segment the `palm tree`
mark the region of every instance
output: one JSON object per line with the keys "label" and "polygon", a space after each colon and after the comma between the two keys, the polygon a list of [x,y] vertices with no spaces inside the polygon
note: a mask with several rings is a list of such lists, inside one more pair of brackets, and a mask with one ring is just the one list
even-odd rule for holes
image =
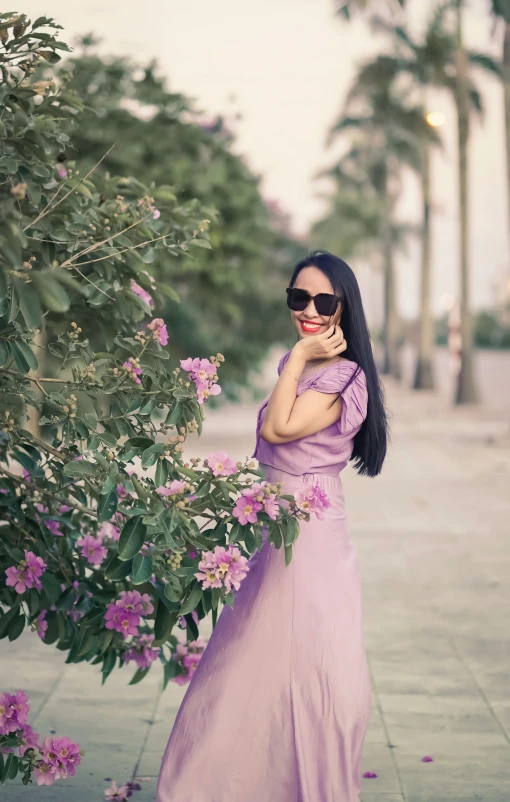
{"label": "palm tree", "polygon": [[399,350],[400,323],[398,313],[396,280],[394,260],[394,212],[400,189],[400,173],[402,163],[418,169],[419,165],[419,152],[416,131],[425,125],[421,109],[405,106],[406,97],[397,92],[395,86],[396,71],[394,60],[382,56],[362,66],[352,85],[342,113],[329,132],[328,145],[340,134],[348,133],[354,138],[356,154],[371,177],[371,181],[380,203],[379,232],[383,261],[384,285],[384,325],[383,332],[384,354],[382,372],[401,378]]}
{"label": "palm tree", "polygon": [[[376,0],[336,0],[336,13],[348,20],[351,20],[352,14],[358,11],[367,11],[374,5],[375,7]],[[404,8],[406,4],[406,0],[388,0],[388,5],[391,11],[395,8]],[[381,5],[379,1],[377,5]]]}
{"label": "palm tree", "polygon": [[[445,89],[453,96],[457,110],[458,128],[460,265],[460,289],[461,329],[463,342],[461,365],[455,399],[457,403],[474,402],[476,397],[473,367],[473,354],[469,294],[469,263],[468,240],[469,227],[468,206],[468,145],[471,113],[482,113],[482,98],[471,77],[471,68],[477,67],[496,75],[500,73],[499,67],[490,56],[465,50],[462,37],[462,0],[455,0],[455,33],[450,32],[445,16],[452,11],[451,1],[434,10],[422,41],[414,40],[404,26],[389,25],[384,19],[376,18],[372,20],[373,28],[390,33],[398,49],[394,59],[394,68],[411,77],[417,92],[426,104],[426,90],[431,87]],[[433,338],[433,325],[430,308],[431,269],[430,258],[430,148],[422,142],[423,231],[420,312],[420,343],[414,382],[414,388],[432,387],[433,383],[432,368]]]}
{"label": "palm tree", "polygon": [[492,0],[492,13],[496,21],[502,23],[504,28],[502,63],[502,74],[504,90],[505,125],[506,129],[507,180],[508,184],[508,199],[509,229],[510,227],[510,0]]}

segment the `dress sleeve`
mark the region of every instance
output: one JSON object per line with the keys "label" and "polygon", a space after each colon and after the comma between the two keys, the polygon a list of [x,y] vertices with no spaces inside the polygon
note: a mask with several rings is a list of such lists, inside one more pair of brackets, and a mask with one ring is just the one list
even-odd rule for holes
{"label": "dress sleeve", "polygon": [[279,361],[278,368],[278,375],[280,375],[282,371],[283,368],[288,360],[289,356],[290,356],[291,350],[288,351],[288,352],[283,355]]}
{"label": "dress sleeve", "polygon": [[342,398],[342,407],[341,416],[337,424],[341,433],[346,434],[361,426],[367,415],[368,395],[365,375],[362,369],[354,363],[341,362],[336,365],[316,375],[303,380],[299,389],[299,394],[310,389],[325,393],[340,394]]}

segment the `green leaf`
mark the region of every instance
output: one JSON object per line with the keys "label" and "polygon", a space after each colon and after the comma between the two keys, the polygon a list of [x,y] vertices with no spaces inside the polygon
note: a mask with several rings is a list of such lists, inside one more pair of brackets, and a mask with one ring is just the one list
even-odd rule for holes
{"label": "green leaf", "polygon": [[[0,638],[6,637],[8,633],[9,626],[11,622],[19,613],[19,607],[13,607],[0,617]],[[60,587],[59,590],[60,593]]]}
{"label": "green leaf", "polygon": [[11,357],[11,349],[9,341],[5,339],[0,339],[0,366],[5,366]]}
{"label": "green leaf", "polygon": [[212,247],[209,241],[204,239],[199,239],[195,238],[190,241],[190,245],[194,245],[198,247],[208,249],[212,249]]}
{"label": "green leaf", "polygon": [[153,645],[160,645],[166,642],[177,620],[177,616],[176,612],[168,610],[166,606],[159,601],[154,626],[155,642],[154,640]]}
{"label": "green leaf", "polygon": [[233,525],[229,533],[229,543],[231,544],[244,539],[246,528],[237,521]]}
{"label": "green leaf", "polygon": [[46,571],[41,575],[41,582],[45,593],[50,603],[54,604],[61,594],[61,585],[55,575]]}
{"label": "green leaf", "polygon": [[131,478],[131,482],[140,501],[146,502],[149,497],[149,495],[145,489],[142,483],[133,475]]}
{"label": "green leaf", "polygon": [[142,467],[145,468],[149,467],[155,464],[160,456],[167,447],[165,443],[155,443],[145,450],[142,455]]}
{"label": "green leaf", "polygon": [[27,359],[23,349],[21,349],[18,341],[13,340],[11,343],[11,347],[16,365],[19,371],[23,373],[28,373],[31,369],[30,363]]}
{"label": "green leaf", "polygon": [[299,525],[297,520],[294,516],[286,519],[283,526],[284,530],[284,540],[285,546],[289,546],[293,544],[296,540],[298,536],[299,532]]}
{"label": "green leaf", "polygon": [[269,541],[274,544],[277,549],[281,548],[283,540],[282,539],[282,533],[281,528],[279,524],[275,522],[271,522],[268,526]]}
{"label": "green leaf", "polygon": [[179,303],[182,301],[177,293],[173,288],[162,282],[156,282],[156,287],[159,292],[165,295],[173,301]]}
{"label": "green leaf", "polygon": [[152,557],[149,555],[143,555],[139,553],[133,559],[133,564],[131,576],[131,582],[135,585],[143,584],[145,582],[149,580],[153,572],[153,566]]}
{"label": "green leaf", "polygon": [[32,281],[38,292],[43,305],[50,311],[58,313],[63,313],[68,311],[70,306],[70,299],[66,290],[50,271],[43,270],[35,272],[31,276]]}
{"label": "green leaf", "polygon": [[292,546],[287,546],[287,544],[284,548],[285,554],[285,561],[287,567],[290,563],[292,558]]}
{"label": "green leaf", "polygon": [[18,278],[15,282],[15,287],[20,303],[21,312],[28,328],[35,329],[39,327],[41,322],[43,312],[39,300],[38,293],[32,284],[28,284]]}
{"label": "green leaf", "polygon": [[127,521],[122,530],[118,544],[118,557],[123,561],[132,559],[139,552],[145,541],[146,533],[147,529],[142,520],[142,516],[134,516]]}
{"label": "green leaf", "polygon": [[26,619],[24,614],[21,614],[11,622],[8,629],[8,638],[11,642],[17,639],[22,633],[25,626]]}
{"label": "green leaf", "polygon": [[177,424],[182,416],[183,406],[178,400],[168,414],[165,420],[165,425],[170,425]]}
{"label": "green leaf", "polygon": [[15,359],[16,361],[16,352],[22,355],[27,365],[28,363],[29,369],[37,370],[38,366],[38,362],[37,358],[29,345],[25,341],[21,340],[17,340],[15,341],[11,341],[11,347],[13,348]]}
{"label": "green leaf", "polygon": [[98,520],[99,522],[110,521],[117,509],[117,494],[114,490],[106,494],[100,496],[97,508]]}
{"label": "green leaf", "polygon": [[143,680],[150,670],[150,665],[148,668],[140,669],[138,669],[131,680],[128,684],[130,685],[134,685]]}
{"label": "green leaf", "polygon": [[65,465],[63,472],[65,476],[71,477],[94,476],[96,473],[99,466],[84,460],[73,460]]}
{"label": "green leaf", "polygon": [[121,560],[116,556],[110,560],[105,569],[105,579],[112,581],[119,581],[126,578],[132,571],[132,560]]}
{"label": "green leaf", "polygon": [[182,606],[180,610],[180,615],[185,615],[192,612],[197,606],[202,596],[202,587],[199,581],[195,580],[193,584],[188,589],[184,598]]}
{"label": "green leaf", "polygon": [[164,460],[158,460],[155,473],[155,487],[157,488],[165,485],[168,477],[168,464],[167,460],[163,459]]}

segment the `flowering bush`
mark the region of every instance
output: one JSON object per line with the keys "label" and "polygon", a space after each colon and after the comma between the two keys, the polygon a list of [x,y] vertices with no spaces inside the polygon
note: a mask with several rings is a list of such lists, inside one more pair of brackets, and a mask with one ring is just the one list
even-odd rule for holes
{"label": "flowering bush", "polygon": [[[35,22],[0,14],[10,56],[3,61],[4,83],[0,90],[0,404],[0,638],[17,639],[28,625],[43,641],[67,653],[67,663],[89,662],[100,667],[104,682],[116,666],[137,665],[131,684],[142,680],[156,660],[164,666],[164,683],[178,676],[190,678],[202,649],[197,645],[199,621],[211,612],[214,624],[220,604],[234,604],[234,595],[249,570],[248,557],[263,546],[263,526],[275,547],[284,549],[287,563],[299,530],[298,519],[309,518],[281,488],[264,480],[251,461],[233,462],[224,451],[183,461],[184,442],[189,433],[201,434],[208,397],[221,393],[217,375],[224,356],[190,357],[172,365],[170,334],[161,318],[153,316],[162,292],[176,299],[174,289],[153,279],[146,269],[158,250],[160,257],[174,260],[197,240],[208,243],[203,209],[194,201],[179,205],[172,190],[95,172],[82,178],[69,161],[64,173],[54,165],[68,138],[59,130],[60,117],[80,113],[81,100],[49,77],[31,74],[54,61],[64,46],[48,33],[44,41],[31,33],[49,23],[43,17]],[[79,756],[72,744],[54,740],[41,743],[36,773],[38,782],[50,782],[73,771]],[[185,656],[173,629],[180,623],[188,643]],[[13,758],[9,756],[2,777],[13,779]],[[62,748],[70,758],[62,764]]]}
{"label": "flowering bush", "polygon": [[42,740],[27,722],[27,717],[30,710],[26,694],[20,690],[16,694],[0,693],[0,778],[2,782],[14,779],[21,773],[23,785],[32,782],[31,775],[35,776],[38,785],[51,785],[58,779],[74,776],[76,767],[80,764],[84,752],[80,750],[80,746],[64,736],[48,736]]}

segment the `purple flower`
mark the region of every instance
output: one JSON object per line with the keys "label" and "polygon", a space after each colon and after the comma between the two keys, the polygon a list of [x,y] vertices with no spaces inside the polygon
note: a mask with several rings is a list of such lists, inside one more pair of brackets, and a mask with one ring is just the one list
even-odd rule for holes
{"label": "purple flower", "polygon": [[122,366],[122,367],[126,372],[137,384],[141,385],[141,381],[139,377],[142,373],[141,369],[136,363],[132,356],[129,361],[125,361]]}
{"label": "purple flower", "polygon": [[244,525],[248,523],[257,523],[257,512],[261,510],[263,506],[260,502],[256,501],[251,495],[241,495],[237,500],[235,506],[232,511],[232,515],[237,518],[240,524]]}
{"label": "purple flower", "polygon": [[204,552],[198,566],[199,570],[194,576],[202,583],[202,589],[225,587],[228,593],[233,587],[238,590],[241,582],[249,571],[248,560],[243,556],[238,548],[230,545],[226,548],[217,545],[213,551]]}
{"label": "purple flower", "polygon": [[19,752],[20,756],[24,756],[26,751],[31,748],[38,749],[38,740],[39,736],[33,729],[29,724],[25,724],[22,729],[22,742],[19,748]]}
{"label": "purple flower", "polygon": [[207,400],[210,395],[218,395],[221,391],[221,387],[216,383],[217,373],[217,366],[207,359],[193,358],[188,358],[184,360],[180,360],[180,367],[190,375],[195,385],[197,392],[197,399],[200,404]]}
{"label": "purple flower", "polygon": [[228,455],[226,451],[218,450],[209,455],[207,458],[207,464],[214,476],[227,476],[236,472],[236,464]]}
{"label": "purple flower", "polygon": [[41,639],[43,639],[46,633],[48,627],[48,623],[45,618],[47,611],[43,610],[39,615],[36,621],[36,626],[35,630]]}
{"label": "purple flower", "polygon": [[97,532],[97,537],[104,539],[110,539],[113,541],[118,541],[120,536],[120,528],[110,523],[103,523],[100,528]]}
{"label": "purple flower", "polygon": [[37,785],[45,785],[52,786],[56,779],[57,779],[56,774],[51,765],[41,760],[39,761],[35,770],[34,771],[34,776],[36,777]]}
{"label": "purple flower", "polygon": [[317,480],[314,486],[309,482],[305,485],[305,489],[295,494],[295,498],[299,509],[303,512],[307,513],[314,512],[316,516],[320,521],[324,518],[323,511],[331,506],[327,493],[322,489]]}
{"label": "purple flower", "polygon": [[140,617],[143,615],[150,615],[154,610],[149,594],[142,594],[138,591],[122,591],[119,595],[119,599],[109,605],[105,613],[106,629],[113,629],[123,634],[124,638],[130,635],[138,636],[138,627],[140,624]]}
{"label": "purple flower", "polygon": [[174,479],[167,488],[163,486],[156,488],[156,492],[160,495],[164,497],[184,493],[186,488],[187,482],[180,480]]}
{"label": "purple flower", "polygon": [[152,296],[145,290],[135,281],[132,278],[130,283],[131,287],[131,291],[136,295],[140,297],[149,307],[154,308],[154,302]]}
{"label": "purple flower", "polygon": [[152,332],[152,336],[155,342],[158,342],[160,345],[165,346],[168,344],[168,334],[165,322],[162,318],[154,318],[146,327]]}
{"label": "purple flower", "polygon": [[130,647],[123,655],[123,661],[128,662],[134,660],[138,668],[143,669],[148,668],[156,660],[157,660],[161,650],[159,647],[153,648],[151,645],[154,639],[154,635],[142,634]]}
{"label": "purple flower", "polygon": [[51,767],[51,772],[55,775],[55,779],[66,778],[75,774],[75,769],[81,762],[80,748],[79,744],[74,743],[66,736],[47,736],[40,747],[40,751],[42,755],[43,761]]}
{"label": "purple flower", "polygon": [[105,790],[105,799],[109,802],[125,802],[128,798],[128,786],[124,785],[119,787],[116,782],[117,781],[112,781],[111,786]]}
{"label": "purple flower", "polygon": [[42,558],[37,556],[33,552],[25,550],[25,559],[20,561],[19,566],[13,566],[5,570],[7,577],[6,584],[15,588],[17,594],[23,594],[26,590],[34,587],[38,590],[42,589],[40,578],[46,569],[47,565]]}
{"label": "purple flower", "polygon": [[89,534],[78,539],[77,543],[77,547],[81,549],[81,555],[86,558],[89,563],[99,567],[106,557],[108,552],[107,548],[103,545],[101,537],[94,537]]}
{"label": "purple flower", "polygon": [[206,647],[207,643],[200,638],[196,640],[185,644],[178,644],[176,650],[172,656],[172,660],[178,662],[182,672],[171,679],[181,686],[190,682],[198,664]]}
{"label": "purple flower", "polygon": [[19,690],[14,694],[4,693],[0,695],[0,735],[5,735],[23,728],[27,721],[27,715],[30,709],[27,703],[29,698],[23,691]]}
{"label": "purple flower", "polygon": [[[60,536],[64,536],[64,534],[60,528],[60,522],[46,518],[42,522],[45,526],[53,535]],[[35,506],[39,513],[48,514],[49,512],[48,508],[38,502]],[[41,521],[40,517],[36,513],[36,520]]]}

